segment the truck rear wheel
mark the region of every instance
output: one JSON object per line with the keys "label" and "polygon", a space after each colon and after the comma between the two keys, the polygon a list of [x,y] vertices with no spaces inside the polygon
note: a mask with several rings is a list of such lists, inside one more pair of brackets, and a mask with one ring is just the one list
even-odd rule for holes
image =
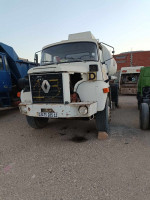
{"label": "truck rear wheel", "polygon": [[96,126],[98,131],[108,132],[107,133],[109,132],[109,110],[108,101],[106,101],[105,109],[102,111],[98,111],[96,115]]}
{"label": "truck rear wheel", "polygon": [[38,129],[44,128],[48,123],[48,118],[42,118],[36,117],[26,116],[27,121],[29,125],[33,128]]}
{"label": "truck rear wheel", "polygon": [[140,110],[140,128],[144,130],[147,130],[149,127],[149,123],[150,119],[149,116],[150,118],[149,113],[149,105],[146,103],[141,103]]}
{"label": "truck rear wheel", "polygon": [[140,107],[141,103],[138,99],[138,110],[140,110]]}

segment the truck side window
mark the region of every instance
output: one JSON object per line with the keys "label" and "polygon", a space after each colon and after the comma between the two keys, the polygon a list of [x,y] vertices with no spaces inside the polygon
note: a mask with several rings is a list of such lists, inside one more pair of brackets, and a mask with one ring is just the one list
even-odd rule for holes
{"label": "truck side window", "polygon": [[4,57],[5,64],[6,68],[7,71],[11,71],[10,70],[6,57]]}
{"label": "truck side window", "polygon": [[0,55],[0,70],[3,70],[3,66],[2,57]]}

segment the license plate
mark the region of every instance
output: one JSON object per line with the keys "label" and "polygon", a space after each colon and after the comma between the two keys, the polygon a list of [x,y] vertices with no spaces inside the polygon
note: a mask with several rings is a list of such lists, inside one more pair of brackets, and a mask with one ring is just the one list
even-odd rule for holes
{"label": "license plate", "polygon": [[52,118],[57,118],[57,113],[51,112],[39,112],[38,115],[39,117]]}

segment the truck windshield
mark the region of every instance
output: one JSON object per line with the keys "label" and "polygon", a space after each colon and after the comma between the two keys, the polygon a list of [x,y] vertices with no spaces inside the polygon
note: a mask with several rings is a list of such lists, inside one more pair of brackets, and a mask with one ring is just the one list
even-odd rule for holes
{"label": "truck windshield", "polygon": [[41,61],[41,65],[51,64],[58,63],[62,63],[79,62],[94,61],[98,61],[97,47],[95,43],[91,42],[74,42],[70,43],[66,43],[49,47],[43,50],[42,53]]}

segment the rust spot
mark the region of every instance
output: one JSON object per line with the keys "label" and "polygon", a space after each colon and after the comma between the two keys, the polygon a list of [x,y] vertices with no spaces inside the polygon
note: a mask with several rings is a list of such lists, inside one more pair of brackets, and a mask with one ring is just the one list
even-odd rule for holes
{"label": "rust spot", "polygon": [[19,107],[24,106],[26,106],[26,104],[19,104]]}

